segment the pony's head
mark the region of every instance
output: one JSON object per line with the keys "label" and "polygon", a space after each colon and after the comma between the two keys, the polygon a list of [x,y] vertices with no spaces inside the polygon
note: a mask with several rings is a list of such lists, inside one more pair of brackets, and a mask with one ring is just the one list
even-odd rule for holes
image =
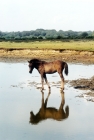
{"label": "pony's head", "polygon": [[34,65],[33,61],[29,60],[31,61],[28,61],[29,65],[28,64],[29,68],[29,73],[33,73],[32,72],[34,68]]}
{"label": "pony's head", "polygon": [[31,110],[30,115],[30,119],[29,123],[34,124],[32,125],[36,125],[41,121],[43,120],[41,119],[39,113],[35,115],[34,114]]}
{"label": "pony's head", "polygon": [[36,59],[31,59],[33,60],[28,61],[29,65],[28,64],[29,68],[29,73],[32,73],[33,69],[40,63],[40,60]]}

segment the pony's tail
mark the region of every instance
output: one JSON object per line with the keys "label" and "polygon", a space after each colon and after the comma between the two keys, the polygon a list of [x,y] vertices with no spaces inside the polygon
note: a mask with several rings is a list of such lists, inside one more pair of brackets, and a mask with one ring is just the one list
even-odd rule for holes
{"label": "pony's tail", "polygon": [[66,75],[68,75],[68,65],[65,61],[64,69],[65,68],[64,72],[65,72]]}

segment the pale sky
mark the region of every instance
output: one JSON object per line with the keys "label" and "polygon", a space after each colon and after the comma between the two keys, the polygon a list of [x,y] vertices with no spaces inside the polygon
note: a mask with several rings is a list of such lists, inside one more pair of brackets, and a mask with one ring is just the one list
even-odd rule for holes
{"label": "pale sky", "polygon": [[94,31],[94,0],[0,0],[0,31],[27,31],[34,30],[42,28],[43,29],[50,29],[61,30],[68,31],[66,30],[81,31],[90,31],[88,30]]}

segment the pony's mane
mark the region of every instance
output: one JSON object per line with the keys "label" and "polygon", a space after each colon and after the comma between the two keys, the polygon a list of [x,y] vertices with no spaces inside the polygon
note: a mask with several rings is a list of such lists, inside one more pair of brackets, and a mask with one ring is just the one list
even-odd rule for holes
{"label": "pony's mane", "polygon": [[30,63],[35,62],[41,62],[41,60],[37,59],[32,59],[31,58]]}

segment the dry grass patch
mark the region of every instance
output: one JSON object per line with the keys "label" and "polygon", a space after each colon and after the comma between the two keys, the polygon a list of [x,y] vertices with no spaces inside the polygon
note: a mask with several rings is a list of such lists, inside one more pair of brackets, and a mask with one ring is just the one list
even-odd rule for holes
{"label": "dry grass patch", "polygon": [[94,41],[72,41],[68,42],[56,41],[44,41],[38,42],[40,41],[37,41],[33,42],[19,42],[21,43],[13,42],[0,42],[0,48],[7,49],[45,49],[43,50],[48,49],[54,49],[59,50],[57,49],[62,50],[71,50],[86,51],[94,51]]}

